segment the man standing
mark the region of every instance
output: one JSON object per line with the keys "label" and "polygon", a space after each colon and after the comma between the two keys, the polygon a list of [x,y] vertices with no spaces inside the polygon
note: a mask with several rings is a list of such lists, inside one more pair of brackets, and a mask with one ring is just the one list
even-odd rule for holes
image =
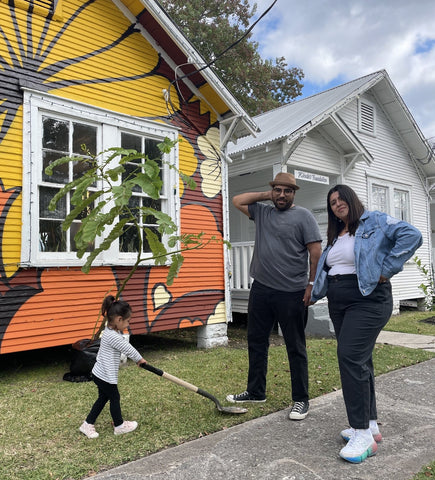
{"label": "man standing", "polygon": [[[250,274],[254,281],[250,291],[248,310],[248,343],[249,365],[247,388],[246,392],[227,396],[227,400],[234,403],[245,402],[266,402],[266,379],[268,358],[269,338],[276,321],[279,323],[285,342],[290,366],[293,404],[289,417],[292,420],[303,420],[307,415],[309,406],[308,383],[308,364],[305,337],[306,315],[318,261],[321,253],[321,237],[317,223],[310,211],[302,207],[294,205],[295,192],[298,188],[293,174],[280,172],[270,184],[273,189],[263,192],[248,192],[233,197],[233,205],[256,223],[255,246],[250,268]],[[271,199],[273,205],[260,203]]]}

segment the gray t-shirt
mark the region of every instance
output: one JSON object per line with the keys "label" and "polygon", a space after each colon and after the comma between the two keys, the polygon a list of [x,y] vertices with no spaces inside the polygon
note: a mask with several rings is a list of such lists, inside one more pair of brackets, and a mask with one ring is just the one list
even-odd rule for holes
{"label": "gray t-shirt", "polygon": [[257,281],[276,290],[294,292],[305,289],[308,281],[308,252],[306,245],[313,242],[321,242],[321,237],[318,225],[314,217],[310,211],[300,206],[294,206],[282,212],[273,206],[257,202],[248,206],[250,217],[256,224],[255,246],[250,268],[250,275]]}

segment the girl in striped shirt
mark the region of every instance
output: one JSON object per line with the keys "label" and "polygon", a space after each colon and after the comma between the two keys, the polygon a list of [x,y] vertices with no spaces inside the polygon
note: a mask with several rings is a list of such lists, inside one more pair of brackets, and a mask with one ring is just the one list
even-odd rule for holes
{"label": "girl in striped shirt", "polygon": [[92,370],[93,380],[98,388],[98,397],[86,419],[80,427],[80,431],[89,438],[96,438],[100,435],[96,432],[94,423],[108,401],[110,404],[110,411],[114,425],[114,434],[118,435],[131,432],[137,428],[137,422],[123,420],[120,403],[120,396],[117,384],[121,353],[136,362],[138,366],[146,362],[141,355],[122,335],[123,331],[128,327],[132,312],[130,305],[126,301],[117,300],[112,296],[107,296],[104,300],[102,306],[102,312],[107,322],[101,341],[95,364]]}

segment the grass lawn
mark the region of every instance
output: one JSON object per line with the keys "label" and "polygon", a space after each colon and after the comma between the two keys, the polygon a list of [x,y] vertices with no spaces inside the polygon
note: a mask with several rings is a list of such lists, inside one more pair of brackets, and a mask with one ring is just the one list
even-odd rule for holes
{"label": "grass lawn", "polygon": [[435,335],[435,311],[425,312],[420,312],[410,309],[404,311],[399,315],[392,316],[384,330],[425,335]]}
{"label": "grass lawn", "polygon": [[[89,440],[77,431],[96,397],[96,388],[92,382],[72,383],[61,380],[69,368],[69,348],[59,348],[1,356],[0,368],[0,479],[15,480],[79,479],[166,448],[227,428],[238,423],[286,408],[290,402],[288,363],[281,336],[273,335],[271,341],[268,383],[268,402],[250,406],[247,414],[239,415],[224,415],[218,412],[213,402],[137,367],[131,362],[121,368],[119,385],[124,418],[138,420],[139,426],[133,443],[130,436],[114,436],[108,407],[99,417],[96,426],[100,436],[98,440]],[[229,328],[229,346],[207,350],[197,350],[195,328],[131,338],[132,344],[141,351],[149,363],[190,382],[212,393],[225,405],[225,395],[245,390],[247,369],[245,329],[231,324]],[[310,395],[316,397],[341,388],[335,353],[336,345],[334,339],[308,339]],[[419,350],[377,344],[375,351],[376,374],[380,374],[432,358],[432,353]],[[415,480],[435,478],[435,462],[422,470]],[[407,319],[403,324],[414,325],[413,333],[419,333],[421,317]],[[435,325],[427,324],[431,330],[423,332],[435,334]]]}

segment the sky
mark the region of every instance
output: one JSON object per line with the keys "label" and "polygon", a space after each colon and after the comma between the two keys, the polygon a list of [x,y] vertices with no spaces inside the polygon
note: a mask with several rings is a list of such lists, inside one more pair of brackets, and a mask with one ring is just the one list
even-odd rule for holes
{"label": "sky", "polygon": [[[300,67],[304,73],[302,98],[382,69],[386,70],[426,139],[435,136],[435,0],[278,0],[272,9],[252,30],[253,40],[259,43],[259,51],[263,59],[284,56],[289,67]],[[257,13],[251,20],[251,24],[272,4],[274,0],[249,0],[250,4],[257,3]]]}

